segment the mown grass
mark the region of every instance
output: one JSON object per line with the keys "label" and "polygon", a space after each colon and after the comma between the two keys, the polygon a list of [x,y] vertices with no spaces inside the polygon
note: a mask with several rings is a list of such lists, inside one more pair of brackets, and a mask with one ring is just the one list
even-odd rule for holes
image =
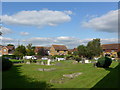
{"label": "mown grass", "polygon": [[[57,64],[52,66],[38,65],[37,64],[33,63],[29,65],[29,64],[17,64],[13,66],[9,71],[5,71],[2,73],[3,74],[3,88],[41,88],[41,87],[45,87],[45,88],[99,88],[99,87],[105,88],[106,87],[105,85],[102,87],[101,84],[97,84],[103,81],[100,80],[104,79],[107,76],[112,72],[115,72],[111,74],[117,74],[117,73],[115,73],[116,71],[118,71],[118,68],[116,68],[118,66],[118,62],[114,62],[111,64],[110,69],[104,69],[104,68],[95,68],[95,67],[94,68],[92,63],[89,63],[89,64],[81,64],[81,63],[73,64],[73,61],[72,60],[67,60],[67,61],[60,61],[60,62],[56,62]],[[82,74],[79,76],[74,78],[74,79],[65,79],[66,81],[63,83],[60,84],[59,83],[52,83],[52,82],[50,82],[50,80],[58,80],[64,76],[62,76],[63,74],[70,74],[70,73],[82,72]],[[117,82],[117,81],[115,81],[115,80],[118,79],[118,77],[115,77],[115,75],[112,75],[113,77],[110,77],[111,75],[109,76],[109,78],[104,81],[104,84],[105,84],[105,82],[108,82],[109,81],[109,84],[107,85],[108,88],[110,87],[114,84],[110,83],[110,82],[113,82],[108,79],[111,79],[112,78],[114,80],[114,82]],[[56,70],[53,71],[49,71],[49,72],[42,72],[42,71],[38,71],[39,68],[56,68]],[[116,86],[115,85],[113,87],[116,87],[117,88],[117,85]],[[114,80],[114,76],[116,79]]]}

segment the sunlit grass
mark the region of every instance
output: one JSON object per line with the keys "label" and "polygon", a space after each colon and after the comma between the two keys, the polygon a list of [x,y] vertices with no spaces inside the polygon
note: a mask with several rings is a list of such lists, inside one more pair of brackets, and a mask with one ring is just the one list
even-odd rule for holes
{"label": "sunlit grass", "polygon": [[[15,88],[19,87],[31,88],[39,88],[45,86],[43,85],[42,85],[38,82],[45,82],[51,85],[51,88],[90,88],[97,84],[98,82],[108,74],[111,72],[102,68],[95,68],[92,63],[86,64],[76,63],[78,64],[73,64],[73,61],[71,60],[67,60],[69,61],[65,61],[55,62],[60,64],[56,65],[58,64],[50,66],[42,65],[38,65],[34,63],[30,64],[17,64],[15,65],[8,71],[3,72],[3,88],[8,87],[8,88],[11,87]],[[63,77],[63,73],[64,74],[76,73],[77,72],[82,72],[82,74],[80,76],[76,77],[73,79],[66,79],[66,81],[65,82],[61,84],[57,83],[50,83],[50,80],[58,80]],[[46,72],[40,71],[37,70],[40,68],[56,68],[56,70]],[[114,69],[118,64],[118,62],[113,62],[110,67]],[[17,66],[20,65],[22,66]]]}

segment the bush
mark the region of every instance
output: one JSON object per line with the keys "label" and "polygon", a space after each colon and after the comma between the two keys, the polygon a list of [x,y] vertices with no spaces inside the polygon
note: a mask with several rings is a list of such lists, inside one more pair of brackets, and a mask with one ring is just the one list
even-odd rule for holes
{"label": "bush", "polygon": [[54,59],[57,57],[58,58],[64,58],[66,56],[62,55],[55,55],[51,57]]}
{"label": "bush", "polygon": [[79,63],[82,59],[78,56],[74,56],[74,59]]}
{"label": "bush", "polygon": [[100,67],[107,68],[111,65],[112,61],[112,59],[107,57],[102,57],[100,58],[99,58],[97,63],[96,64],[97,67]]}
{"label": "bush", "polygon": [[10,61],[14,63],[19,63],[23,62],[23,60],[19,60],[11,59]]}
{"label": "bush", "polygon": [[17,57],[14,55],[4,55],[1,57],[8,59],[15,59]]}
{"label": "bush", "polygon": [[13,64],[9,59],[3,58],[2,59],[2,68],[3,72],[5,70],[7,70],[11,68]]}

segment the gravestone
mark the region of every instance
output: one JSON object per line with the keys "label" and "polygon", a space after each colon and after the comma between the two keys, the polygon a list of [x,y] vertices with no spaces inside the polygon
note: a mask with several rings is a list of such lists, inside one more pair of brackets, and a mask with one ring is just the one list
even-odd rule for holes
{"label": "gravestone", "polygon": [[61,66],[63,64],[59,63],[54,64],[57,66]]}
{"label": "gravestone", "polygon": [[26,62],[26,64],[30,64],[30,62]]}
{"label": "gravestone", "polygon": [[43,61],[42,63],[41,61],[41,65],[44,65]]}
{"label": "gravestone", "polygon": [[47,65],[50,65],[51,60],[49,59],[48,58]]}

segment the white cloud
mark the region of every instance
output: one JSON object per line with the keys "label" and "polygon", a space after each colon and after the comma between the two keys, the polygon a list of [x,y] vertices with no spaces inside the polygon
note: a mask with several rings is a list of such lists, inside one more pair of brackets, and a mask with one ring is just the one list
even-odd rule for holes
{"label": "white cloud", "polygon": [[47,26],[55,26],[62,23],[67,22],[69,22],[71,19],[70,15],[72,14],[72,11],[60,11],[46,10],[42,10],[38,11],[35,10],[31,11],[22,11],[10,16],[8,15],[3,15],[2,18],[3,23],[13,25],[17,25],[32,26],[40,27]]}
{"label": "white cloud", "polygon": [[[90,38],[86,39],[81,39],[73,37],[66,37],[62,36],[60,37],[53,37],[45,38],[41,37],[43,38],[39,37],[36,37],[25,40],[23,41],[26,42],[28,44],[29,43],[33,43],[33,45],[42,46],[51,46],[53,44],[59,44],[62,45],[60,44],[65,45],[69,48],[73,48],[77,47],[77,46],[82,44],[85,45],[90,41],[93,40],[92,38],[88,39]],[[109,39],[101,39],[101,44],[117,43],[118,41],[119,40],[115,38],[111,38]]]}
{"label": "white cloud", "polygon": [[97,31],[102,31],[111,33],[116,32],[118,32],[118,10],[113,10],[109,12],[104,15],[103,15],[99,17],[92,18],[92,19],[86,22],[84,22],[83,21],[82,26],[89,28],[92,28],[96,30]]}
{"label": "white cloud", "polygon": [[0,27],[0,31],[1,31],[3,35],[12,33],[13,31],[12,30],[5,27]]}
{"label": "white cloud", "polygon": [[[18,44],[29,45],[27,44],[31,43],[36,46],[51,46],[52,44],[65,45],[69,48],[74,48],[78,46],[84,44],[82,45],[86,45],[89,41],[94,40],[92,38],[84,39],[77,38],[73,37],[67,37],[61,36],[63,37],[48,37],[50,38],[42,37],[35,37],[27,39],[21,40],[20,39],[19,44],[17,39],[14,39],[6,37],[0,37],[0,40],[2,40],[2,44],[9,44],[10,43],[15,45],[16,47]],[[118,43],[118,39],[116,38],[111,38],[107,39],[109,38],[103,38],[105,39],[101,39],[101,44],[107,44]]]}
{"label": "white cloud", "polygon": [[25,36],[29,35],[29,33],[27,32],[20,32],[20,35]]}
{"label": "white cloud", "polygon": [[6,44],[10,44],[11,43],[15,44],[15,39],[10,38],[6,37],[2,37],[1,35],[0,40],[2,41],[0,41],[2,45]]}

